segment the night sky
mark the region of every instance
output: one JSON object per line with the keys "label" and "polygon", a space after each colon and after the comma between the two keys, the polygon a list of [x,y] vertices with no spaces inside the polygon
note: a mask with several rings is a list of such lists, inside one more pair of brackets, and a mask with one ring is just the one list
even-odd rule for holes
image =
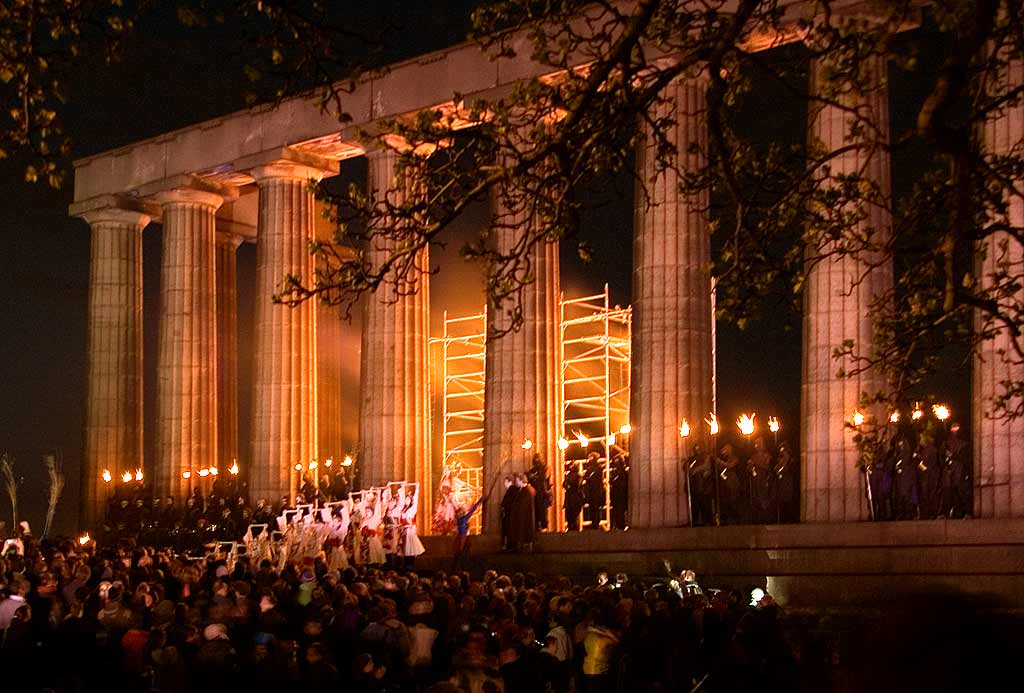
{"label": "night sky", "polygon": [[[16,472],[25,479],[19,500],[37,533],[41,529],[45,487],[42,452],[55,449],[62,451],[69,483],[56,521],[58,531],[74,531],[84,412],[89,235],[86,223],[66,216],[72,193],[71,179],[61,191],[22,182],[24,161],[0,161],[0,279],[0,448],[16,458]],[[67,130],[75,140],[74,157],[89,155],[244,108],[243,57],[223,47],[237,45],[234,27],[184,31],[166,9],[144,20],[119,64],[106,66],[100,52],[84,56],[72,79],[65,117]],[[740,411],[757,411],[761,420],[776,414],[795,443],[794,425],[799,413],[800,359],[799,315],[778,309],[743,333],[720,325],[718,340],[718,412],[729,428]],[[562,243],[563,291],[569,296],[598,292],[606,281],[610,286],[613,303],[629,303],[633,190],[630,180],[617,180],[603,194],[591,196],[592,207],[584,217],[585,238],[596,250],[594,262],[585,266],[577,259],[573,243]],[[384,56],[391,61],[460,42],[468,28],[465,9],[473,2],[379,2],[352,21],[375,27],[388,16],[398,27],[390,35]],[[159,226],[152,224],[144,234],[145,356],[147,459],[152,459],[153,415],[160,252]],[[443,271],[431,282],[432,307],[435,327],[444,307],[458,314],[475,310],[483,303],[475,270],[456,259],[457,243],[432,255]],[[803,137],[805,118],[802,107],[779,99],[769,84],[755,90],[746,109],[752,124],[770,137]],[[239,325],[240,381],[247,384],[254,298],[246,288],[254,285],[255,246],[243,246],[239,253]],[[922,81],[892,71],[894,131],[909,127],[923,96]],[[894,156],[893,176],[898,188],[916,173],[926,152],[911,150]],[[249,397],[243,387],[239,400],[241,452],[245,456]],[[485,210],[476,208],[458,226],[466,233],[485,218]],[[359,179],[365,166],[359,160],[346,163],[343,176]],[[962,407],[965,382],[953,386],[953,403]],[[10,516],[6,498],[1,498],[0,520]]]}

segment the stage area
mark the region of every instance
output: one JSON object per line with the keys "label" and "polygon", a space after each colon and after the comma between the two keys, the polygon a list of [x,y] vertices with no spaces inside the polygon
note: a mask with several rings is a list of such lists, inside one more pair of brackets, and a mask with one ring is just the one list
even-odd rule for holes
{"label": "stage area", "polygon": [[[1024,520],[982,520],[976,519],[873,523],[768,525],[660,529],[540,535],[533,554],[501,554],[498,537],[474,536],[469,567],[474,573],[487,569],[568,575],[586,584],[599,570],[649,578],[668,577],[664,564],[666,560],[676,573],[685,568],[695,569],[701,582],[709,586],[763,587],[789,607],[836,607],[866,605],[885,595],[960,592],[979,598],[991,597],[995,607],[1024,609]],[[417,567],[450,569],[454,537],[423,537],[427,553],[417,561]]]}

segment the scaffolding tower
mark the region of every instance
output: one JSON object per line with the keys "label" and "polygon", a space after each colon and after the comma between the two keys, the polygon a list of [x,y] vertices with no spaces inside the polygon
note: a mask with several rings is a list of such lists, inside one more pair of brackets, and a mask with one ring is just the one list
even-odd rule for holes
{"label": "scaffolding tower", "polygon": [[[603,527],[611,527],[610,461],[614,446],[627,451],[628,438],[630,381],[631,307],[610,306],[607,283],[603,293],[571,299],[561,298],[562,386],[563,399],[560,446],[565,452],[565,460],[582,467],[589,452],[599,452],[603,477],[605,497]],[[564,522],[564,514],[559,512],[559,523]]]}
{"label": "scaffolding tower", "polygon": [[[482,489],[482,471],[486,336],[486,310],[467,316],[452,318],[444,311],[442,336],[431,341],[440,344],[443,388],[442,401],[442,423],[443,461],[445,468],[460,467],[458,478],[475,489]],[[475,513],[470,522],[470,534],[480,534],[482,513]]]}

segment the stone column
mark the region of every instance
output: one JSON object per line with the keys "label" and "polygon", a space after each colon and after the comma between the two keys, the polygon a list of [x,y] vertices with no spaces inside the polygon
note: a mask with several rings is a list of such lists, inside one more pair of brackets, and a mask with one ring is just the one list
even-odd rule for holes
{"label": "stone column", "polygon": [[[878,257],[842,255],[809,265],[804,298],[801,404],[801,487],[803,520],[810,522],[842,522],[864,520],[868,515],[863,475],[857,467],[858,452],[846,425],[857,408],[862,393],[884,391],[885,383],[882,375],[870,370],[855,376],[840,378],[837,374],[841,367],[850,367],[835,360],[831,354],[847,340],[853,340],[856,353],[871,355],[874,342],[872,324],[867,312],[875,298],[891,288],[893,279],[891,259],[869,270],[868,265],[879,261]],[[809,116],[809,147],[828,153],[855,143],[851,138],[851,116],[847,110],[830,105],[815,105]],[[889,156],[882,149],[867,147],[851,149],[831,159],[829,167],[833,176],[858,173],[875,183],[887,198],[891,190]],[[870,71],[876,84],[865,93],[852,90],[845,96],[877,125],[883,139],[887,139],[889,124],[886,61],[877,57]],[[849,233],[861,236],[869,229],[876,234],[888,234],[891,222],[888,211],[879,205],[862,205],[863,217]],[[820,93],[819,73],[823,65],[812,64],[811,93]],[[830,245],[810,252],[829,253]]]}
{"label": "stone column", "polygon": [[189,189],[178,189],[157,194],[156,199],[162,206],[163,220],[159,344],[157,364],[157,461],[155,468],[155,493],[160,496],[172,495],[181,500],[189,489],[190,481],[182,478],[182,472],[217,465],[217,339],[215,215],[224,198],[212,193]]}
{"label": "stone column", "polygon": [[341,390],[341,347],[342,325],[338,307],[317,303],[317,338],[318,360],[317,386],[318,400],[318,453],[322,459],[333,458],[336,464],[341,461],[342,448],[341,423],[342,413]]}
{"label": "stone column", "polygon": [[[483,490],[495,489],[484,507],[483,532],[492,534],[500,532],[500,501],[503,490],[496,477],[529,470],[533,453],[539,453],[548,465],[553,488],[561,488],[562,454],[557,445],[561,412],[560,271],[558,242],[540,241],[531,251],[529,276],[519,277],[526,282],[522,294],[523,322],[520,329],[488,342],[485,361],[483,460]],[[496,249],[504,254],[510,252],[522,235],[529,232],[534,221],[523,213],[509,214],[504,194],[498,191],[491,197],[496,217],[501,219],[501,228],[496,229]],[[506,331],[511,324],[510,305],[488,309],[488,333],[494,335]],[[529,451],[521,448],[526,438],[534,444]]]}
{"label": "stone column", "polygon": [[217,400],[218,406],[217,429],[218,448],[217,459],[220,467],[227,469],[233,459],[238,459],[238,356],[237,333],[237,268],[236,253],[243,240],[242,236],[229,233],[218,233],[216,237],[216,267],[217,351]]}
{"label": "stone column", "polygon": [[[432,470],[430,460],[429,340],[429,275],[420,274],[415,286],[405,285],[396,297],[393,284],[384,284],[374,295],[367,297],[362,338],[361,382],[360,460],[364,487],[403,480],[420,482],[420,527],[429,527],[426,509],[430,507]],[[382,149],[368,152],[368,189],[377,197],[387,194],[391,204],[399,204],[412,193],[407,186],[396,184],[394,170],[398,155],[392,149]],[[370,254],[370,262],[379,263],[395,243],[376,238]],[[429,269],[429,257],[424,249],[418,260],[422,269]]]}
{"label": "stone column", "polygon": [[[95,530],[103,516],[107,500],[122,471],[143,467],[143,300],[141,232],[149,222],[149,217],[141,213],[120,209],[108,208],[82,214],[91,227],[91,251],[88,319],[87,387],[84,456],[80,483],[81,505],[80,515],[83,528]],[[104,470],[109,470],[114,480],[107,484],[100,478]]]}
{"label": "stone column", "polygon": [[[705,268],[710,262],[710,241],[706,213],[708,197],[706,192],[690,198],[679,193],[680,176],[670,169],[656,176],[655,144],[649,136],[638,153],[637,167],[642,178],[637,187],[634,235],[630,420],[632,427],[630,443],[631,463],[629,519],[631,527],[670,527],[690,524],[682,459],[684,452],[678,430],[684,417],[699,431],[700,422],[711,410],[713,373],[710,277]],[[681,78],[668,85],[659,117],[670,116],[676,121],[667,134],[677,149],[679,170],[695,170],[704,166],[707,139],[705,119],[705,80]]]}
{"label": "stone column", "polygon": [[294,307],[274,303],[271,298],[280,291],[287,275],[297,276],[307,286],[314,281],[314,259],[309,249],[314,227],[314,197],[308,186],[310,178],[319,179],[321,171],[297,164],[278,163],[259,167],[252,172],[259,186],[259,209],[257,239],[257,292],[255,333],[251,468],[249,473],[251,497],[276,502],[283,494],[294,498],[298,477],[292,466],[298,462],[305,464],[317,456],[316,308],[311,300]]}
{"label": "stone column", "polygon": [[[972,428],[974,463],[974,516],[990,518],[1024,517],[1024,419],[1007,420],[991,416],[995,397],[1005,393],[1002,381],[1024,381],[1024,367],[1016,362],[1010,336],[1000,329],[993,338],[980,345],[973,364],[972,393]],[[1024,137],[1024,103],[1019,97],[1002,110],[993,113],[982,129],[983,147],[987,155],[1008,156],[1015,150],[1019,153]],[[1004,232],[996,232],[984,241],[978,276],[982,282],[991,285],[993,275],[1004,271],[1015,272],[1024,261],[1021,245]],[[996,88],[1004,93],[1009,86],[1024,84],[1024,60],[1010,60]],[[1007,200],[1006,223],[1017,228],[1024,226],[1024,203],[1017,194]],[[1024,303],[1024,290],[1014,296],[1001,299],[1004,305]],[[1012,410],[1020,401],[1013,397],[1007,404]],[[1021,179],[1013,182],[1020,189]]]}

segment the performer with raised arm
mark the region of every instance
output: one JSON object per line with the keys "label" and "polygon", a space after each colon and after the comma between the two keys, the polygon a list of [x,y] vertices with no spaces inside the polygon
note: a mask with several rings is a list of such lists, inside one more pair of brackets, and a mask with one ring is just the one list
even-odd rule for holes
{"label": "performer with raised arm", "polygon": [[418,536],[416,521],[418,503],[419,487],[418,483],[404,485],[403,490],[405,500],[400,516],[400,533],[397,552],[397,556],[407,569],[412,569],[416,557],[424,553],[425,549]]}
{"label": "performer with raised arm", "polygon": [[382,489],[372,488],[363,494],[360,553],[363,565],[381,565],[385,563],[386,557],[382,543],[378,535],[383,519],[383,501],[378,497]]}

